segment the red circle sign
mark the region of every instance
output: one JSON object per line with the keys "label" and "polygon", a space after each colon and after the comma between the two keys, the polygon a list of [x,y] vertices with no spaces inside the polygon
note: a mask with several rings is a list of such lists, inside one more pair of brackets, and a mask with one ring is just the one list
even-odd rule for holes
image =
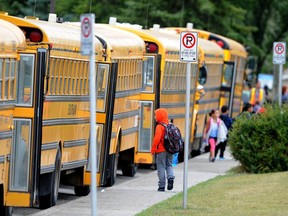
{"label": "red circle sign", "polygon": [[277,44],[276,44],[275,48],[275,52],[279,55],[280,55],[284,52],[284,48],[283,44],[279,44],[281,43]]}
{"label": "red circle sign", "polygon": [[88,37],[89,37],[91,30],[91,25],[90,20],[86,17],[85,17],[82,22],[81,28],[83,36],[87,38]]}
{"label": "red circle sign", "polygon": [[182,43],[184,47],[189,48],[193,48],[194,44],[195,46],[196,40],[196,39],[194,35],[190,33],[186,33],[183,37],[182,39]]}

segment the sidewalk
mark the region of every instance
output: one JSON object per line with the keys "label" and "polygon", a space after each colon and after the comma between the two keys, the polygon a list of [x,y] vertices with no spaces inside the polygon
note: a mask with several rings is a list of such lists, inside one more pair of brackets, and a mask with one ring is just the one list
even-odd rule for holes
{"label": "sidewalk", "polygon": [[[183,172],[184,162],[174,167],[174,171],[175,179],[173,191],[157,192],[158,187],[157,182],[158,182],[157,171],[146,173],[136,173],[133,179],[121,183],[109,188],[99,188],[97,195],[97,215],[104,216],[132,216],[148,208],[154,204],[169,198],[178,193],[183,191]],[[217,159],[214,163],[208,162],[208,153],[199,156],[188,161],[188,188],[201,182],[206,181],[219,175],[224,175],[228,170],[240,164],[232,158],[227,148],[225,155],[226,160],[221,161]],[[91,215],[91,196],[89,195],[67,203],[47,209],[32,215],[45,216],[49,215],[58,216],[77,216],[87,216]]]}

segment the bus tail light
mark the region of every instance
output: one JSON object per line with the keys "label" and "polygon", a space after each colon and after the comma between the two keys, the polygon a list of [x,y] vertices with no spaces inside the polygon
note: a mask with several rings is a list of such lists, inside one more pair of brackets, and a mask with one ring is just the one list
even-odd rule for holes
{"label": "bus tail light", "polygon": [[149,53],[158,53],[158,45],[155,43],[148,42],[147,44],[146,42],[146,52]]}

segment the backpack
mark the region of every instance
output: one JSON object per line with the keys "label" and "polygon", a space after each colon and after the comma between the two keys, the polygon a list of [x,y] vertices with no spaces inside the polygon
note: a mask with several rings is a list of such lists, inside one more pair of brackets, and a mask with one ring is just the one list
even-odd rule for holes
{"label": "backpack", "polygon": [[184,143],[179,128],[174,125],[174,124],[170,122],[168,125],[161,123],[165,128],[164,141],[164,147],[167,152],[171,154],[174,154],[179,152],[183,150]]}

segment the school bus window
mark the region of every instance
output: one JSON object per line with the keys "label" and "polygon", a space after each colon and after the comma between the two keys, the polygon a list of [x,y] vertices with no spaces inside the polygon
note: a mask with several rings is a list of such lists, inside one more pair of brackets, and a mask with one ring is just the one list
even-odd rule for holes
{"label": "school bus window", "polygon": [[139,127],[141,132],[138,139],[139,139],[138,151],[141,152],[150,152],[151,145],[152,139],[152,132],[151,128],[153,127],[153,114],[154,116],[153,109],[153,102],[140,101],[140,111],[141,119],[143,119],[144,120],[140,122]]}
{"label": "school bus window", "polygon": [[135,72],[132,76],[132,82],[134,85],[136,89],[138,86],[138,84],[137,73],[139,69],[139,65],[137,60],[134,60],[135,67],[136,73]]}
{"label": "school bus window", "polygon": [[3,85],[3,59],[0,59],[0,92],[1,90],[0,98],[2,101],[3,97],[2,95],[3,89],[2,90]]}
{"label": "school bus window", "polygon": [[[79,95],[83,95],[83,83],[82,85],[83,79],[83,61],[79,61],[78,69],[79,71],[79,78],[78,82],[79,82],[78,86],[79,90]],[[81,75],[82,73],[82,77]]]}
{"label": "school bus window", "polygon": [[[195,86],[197,73],[198,71],[198,65],[193,65],[191,68],[191,86]],[[184,68],[183,71],[185,71]]]}
{"label": "school bus window", "polygon": [[138,83],[136,79],[138,72],[138,64],[137,60],[133,60],[133,62],[135,73],[132,73],[131,77],[132,75],[132,77],[130,81],[132,84],[134,89],[137,88],[138,88]]}
{"label": "school bus window", "polygon": [[172,74],[173,66],[172,62],[167,62],[165,63],[169,65],[167,68],[167,72],[166,70],[167,74],[168,82],[167,81],[168,86],[167,84],[167,89],[171,89],[172,82],[171,78]]}
{"label": "school bus window", "polygon": [[142,74],[143,62],[142,60],[138,60],[137,63],[138,67],[137,65],[138,71],[137,69],[138,73],[136,74],[136,78],[138,85],[137,87],[139,88],[141,87],[142,79]]}
{"label": "school bus window", "polygon": [[83,94],[86,95],[88,94],[88,88],[87,83],[88,85],[87,81],[88,73],[88,62],[84,62],[83,69]]}
{"label": "school bus window", "polygon": [[56,61],[53,57],[50,62],[50,70],[49,75],[50,73],[48,85],[49,93],[52,94],[54,93],[53,88],[55,80],[54,73],[55,75],[55,67]]}
{"label": "school bus window", "polygon": [[4,85],[5,86],[4,91],[4,99],[8,99],[8,94],[9,84],[10,68],[10,63],[8,59],[6,59],[5,62],[5,78],[4,76],[5,80]]}
{"label": "school bus window", "polygon": [[[135,72],[133,74],[133,79],[134,89],[139,89],[140,87],[140,90],[142,86],[141,83],[142,85],[142,80],[141,78],[143,74],[143,64],[142,66],[139,71],[139,62],[136,60],[134,60],[134,66]],[[139,76],[140,78],[140,84],[139,81]],[[140,76],[139,74],[140,71]]]}
{"label": "school bus window", "polygon": [[127,71],[127,86],[129,86],[129,90],[134,88],[134,86],[137,86],[137,83],[132,83],[131,81],[133,74],[136,74],[136,69],[138,69],[134,66],[136,66],[134,61],[133,60],[129,62],[127,59],[128,70]]}
{"label": "school bus window", "polygon": [[68,62],[69,61],[65,60],[63,62],[63,70],[60,71],[60,94],[63,95],[67,94],[68,92],[66,90],[66,80],[68,68],[67,69],[68,65]]}
{"label": "school bus window", "polygon": [[124,76],[125,68],[124,61],[121,61],[121,67],[120,78],[121,76],[120,81],[120,87],[119,85],[120,89],[119,88],[120,91],[124,90],[123,85],[123,84],[125,81],[124,80]]}
{"label": "school bus window", "polygon": [[178,90],[179,88],[178,81],[177,83],[179,72],[180,67],[179,69],[179,63],[177,62],[178,63],[174,62],[173,62],[171,63],[175,65],[175,70],[173,72],[173,85],[175,90]]}
{"label": "school bus window", "polygon": [[75,81],[76,95],[80,95],[79,86],[79,66],[80,62],[78,61],[79,60],[75,61],[76,66],[75,64]]}
{"label": "school bus window", "polygon": [[180,82],[181,67],[180,63],[178,61],[176,64],[177,71],[176,69],[175,74],[175,79],[174,77],[175,83],[175,87],[177,90],[181,89]]}
{"label": "school bus window", "polygon": [[131,65],[128,65],[128,61],[126,60],[124,60],[124,72],[123,70],[124,74],[123,75],[124,79],[123,86],[123,90],[129,90],[130,88],[128,85],[128,72],[131,67]]}
{"label": "school bus window", "polygon": [[11,59],[11,67],[10,82],[10,88],[9,97],[10,99],[14,99],[15,97],[15,92],[16,86],[15,81],[16,83],[15,78],[16,71],[15,73],[17,66],[16,61],[13,59]]}
{"label": "school bus window", "polygon": [[140,88],[142,87],[141,82],[142,84],[142,78],[141,80],[142,75],[143,71],[142,73],[143,64],[142,67],[141,66],[139,71],[139,67],[140,63],[136,60],[135,61],[135,69],[136,73],[134,74],[135,88],[139,89]]}
{"label": "school bus window", "polygon": [[63,59],[61,59],[60,64],[60,68],[58,70],[58,79],[56,91],[56,94],[60,95],[61,93],[62,95],[62,88],[63,74],[65,70],[64,63],[65,65],[65,60]]}
{"label": "school bus window", "polygon": [[147,58],[143,64],[143,73],[142,77],[143,77],[142,91],[152,92],[154,91],[153,87],[154,79],[154,70],[155,64],[154,66],[155,58],[156,57],[152,56],[147,57]]}
{"label": "school bus window", "polygon": [[124,72],[125,74],[125,63],[123,60],[121,63],[122,67],[121,68],[121,77],[120,90],[124,90],[125,75]]}
{"label": "school bus window", "polygon": [[56,59],[55,65],[54,76],[54,83],[53,90],[53,94],[56,95],[57,88],[58,78],[59,69],[61,60],[60,59]]}
{"label": "school bus window", "polygon": [[124,75],[123,90],[128,90],[129,88],[128,84],[127,86],[128,82],[127,83],[128,79],[128,75],[129,65],[127,64],[127,60],[124,60],[124,69],[123,73],[124,71],[123,77]]}
{"label": "school bus window", "polygon": [[223,68],[224,71],[222,81],[222,86],[232,87],[231,86],[232,82],[233,66],[234,65],[229,64],[225,64]]}
{"label": "school bus window", "polygon": [[9,190],[14,191],[12,190],[23,191],[28,191],[28,181],[30,172],[29,167],[29,162],[30,155],[29,148],[30,150],[31,129],[31,120],[23,119],[14,119],[14,127],[13,142],[11,151],[10,178],[9,186]]}
{"label": "school bus window", "polygon": [[77,95],[76,82],[77,82],[76,75],[76,68],[77,70],[76,65],[77,64],[76,61],[71,61],[72,68],[70,69],[72,73],[73,81],[73,94],[76,95]]}
{"label": "school bus window", "polygon": [[134,66],[133,61],[129,60],[126,60],[126,74],[125,72],[126,78],[126,83],[125,81],[126,90],[128,90],[132,89],[132,85],[130,83],[130,78],[131,72],[134,73],[136,73]]}
{"label": "school bus window", "polygon": [[97,96],[97,111],[105,111],[106,98],[107,90],[106,86],[107,86],[108,79],[109,65],[107,64],[99,64],[98,67],[96,77]]}
{"label": "school bus window", "polygon": [[88,94],[88,88],[87,84],[88,76],[88,62],[85,62],[83,66],[84,70],[83,69],[84,73],[84,77],[83,80],[84,78],[83,87],[83,94],[86,95]]}
{"label": "school bus window", "polygon": [[34,55],[22,54],[21,53],[20,60],[18,74],[19,79],[18,80],[17,102],[18,104],[27,105],[32,105],[33,84],[34,60]]}
{"label": "school bus window", "polygon": [[163,89],[168,89],[169,82],[168,75],[168,69],[166,68],[170,67],[170,63],[169,62],[167,63],[166,61],[165,66],[165,68],[163,78]]}
{"label": "school bus window", "polygon": [[137,87],[137,83],[135,79],[136,78],[137,70],[137,64],[136,60],[132,60],[133,67],[133,71],[135,72],[130,71],[129,76],[130,77],[129,80],[130,84],[132,89],[135,89]]}
{"label": "school bus window", "polygon": [[186,64],[185,63],[181,63],[182,67],[181,72],[181,83],[182,89],[185,89],[186,87],[186,66],[185,68]]}
{"label": "school bus window", "polygon": [[173,66],[172,62],[167,62],[165,63],[169,65],[169,68],[168,66],[166,72],[167,74],[168,82],[167,85],[168,83],[167,89],[171,89],[172,85],[172,76]]}
{"label": "school bus window", "polygon": [[207,81],[207,67],[205,66],[201,66],[199,70],[199,74],[198,81],[200,85],[204,85]]}

